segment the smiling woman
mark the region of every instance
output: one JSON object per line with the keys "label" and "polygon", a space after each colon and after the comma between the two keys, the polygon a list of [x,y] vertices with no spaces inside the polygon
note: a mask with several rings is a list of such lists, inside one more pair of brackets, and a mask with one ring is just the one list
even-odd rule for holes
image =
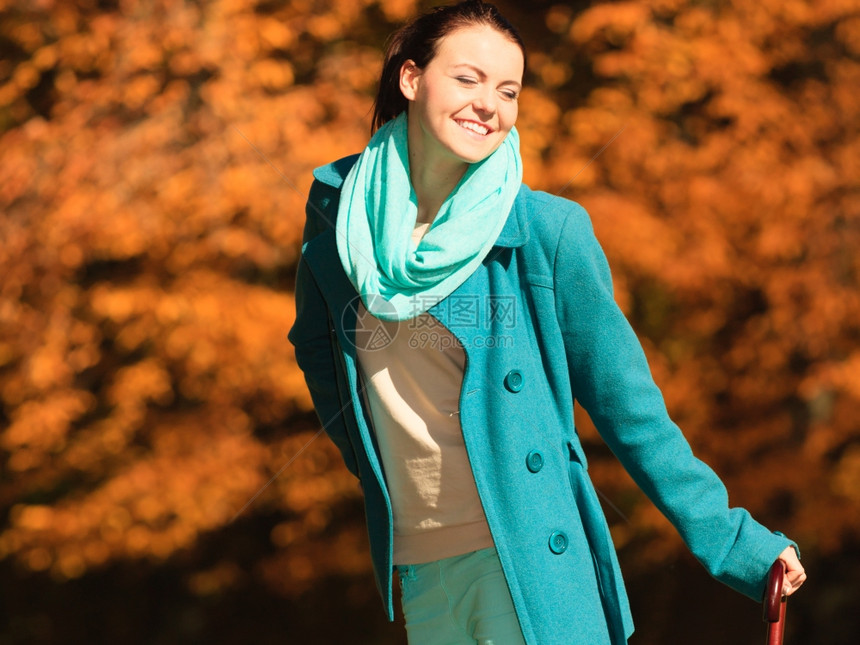
{"label": "smiling woman", "polygon": [[[498,147],[514,125],[518,114],[517,97],[521,89],[524,62],[521,51],[515,43],[490,26],[463,27],[446,37],[439,45],[436,57],[422,70],[411,60],[404,63],[401,71],[400,88],[404,96],[412,103],[409,133],[410,144],[410,164],[421,163],[432,167],[446,162],[462,166],[483,160]],[[465,138],[462,129],[467,129],[469,133]]]}
{"label": "smiling woman", "polygon": [[439,43],[436,56],[422,69],[409,59],[401,66],[400,91],[410,103],[408,126],[410,176],[419,204],[418,221],[431,221],[441,203],[465,173],[467,165],[485,159],[499,147],[514,126],[518,113],[517,97],[522,87],[524,60],[522,51],[515,42],[492,27],[484,25],[463,27],[450,34]]}
{"label": "smiling woman", "polygon": [[787,567],[785,591],[792,594],[806,579],[792,541],[759,525],[743,508],[729,508],[726,489],[714,472],[697,458],[668,414],[636,337],[614,301],[609,270],[586,213],[577,203],[530,190],[523,182],[516,121],[526,59],[521,37],[491,4],[471,1],[435,9],[397,31],[388,48],[375,107],[373,136],[363,152],[317,169],[308,202],[302,261],[296,277],[296,321],[289,335],[323,426],[362,485],[376,580],[389,617],[393,618],[393,572],[398,572],[407,632],[411,645],[465,643],[489,645],[626,643],[633,627],[620,570],[573,421],[574,398],[588,411],[600,433],[642,489],[678,529],[692,551],[715,577],[752,598],[760,599],[770,565],[779,557]]}

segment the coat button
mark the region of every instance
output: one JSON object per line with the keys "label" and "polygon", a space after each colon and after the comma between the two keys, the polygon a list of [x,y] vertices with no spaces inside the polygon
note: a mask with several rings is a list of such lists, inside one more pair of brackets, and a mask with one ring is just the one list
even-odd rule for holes
{"label": "coat button", "polygon": [[529,471],[533,473],[537,473],[542,469],[544,461],[541,452],[536,450],[532,450],[534,451],[529,452],[526,459],[526,464]]}
{"label": "coat button", "polygon": [[524,384],[524,379],[521,371],[517,369],[513,369],[505,376],[504,383],[505,387],[510,391],[514,393],[519,392],[522,388]]}
{"label": "coat button", "polygon": [[565,533],[561,531],[556,531],[551,534],[549,541],[549,547],[552,552],[556,554],[561,554],[567,549],[568,543],[568,539]]}

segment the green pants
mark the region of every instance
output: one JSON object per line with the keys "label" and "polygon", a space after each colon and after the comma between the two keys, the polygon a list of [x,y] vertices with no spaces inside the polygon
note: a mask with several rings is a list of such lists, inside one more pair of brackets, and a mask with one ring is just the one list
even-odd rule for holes
{"label": "green pants", "polygon": [[525,645],[510,595],[495,548],[487,548],[481,550],[428,563],[412,565],[397,565],[401,587],[403,608],[409,645]]}

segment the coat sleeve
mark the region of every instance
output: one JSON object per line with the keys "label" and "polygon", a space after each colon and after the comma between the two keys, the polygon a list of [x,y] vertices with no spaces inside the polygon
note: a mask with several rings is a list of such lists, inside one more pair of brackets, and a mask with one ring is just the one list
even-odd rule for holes
{"label": "coat sleeve", "polygon": [[[294,345],[296,361],[302,371],[318,417],[323,427],[339,449],[347,467],[355,476],[359,476],[356,456],[346,428],[345,409],[339,390],[336,363],[336,344],[329,308],[303,256],[297,267],[295,290],[296,319],[288,334],[289,341]],[[306,208],[306,221],[303,234],[303,245],[330,226],[323,211],[318,204],[325,203],[331,197],[323,194],[334,189],[314,180]]]}
{"label": "coat sleeve", "polygon": [[693,554],[715,578],[756,600],[761,600],[768,569],[791,541],[756,522],[744,508],[730,508],[727,489],[712,469],[695,457],[678,426],[669,418],[661,392],[653,381],[641,344],[614,299],[607,260],[594,235],[587,213],[577,204],[569,203],[571,211],[564,222],[554,262],[556,309],[562,331],[574,396],[589,414],[602,437],[639,486],[679,532]]}

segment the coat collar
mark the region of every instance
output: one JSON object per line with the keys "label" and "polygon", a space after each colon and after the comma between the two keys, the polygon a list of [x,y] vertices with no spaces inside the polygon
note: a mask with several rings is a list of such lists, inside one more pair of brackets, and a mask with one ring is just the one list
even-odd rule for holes
{"label": "coat collar", "polygon": [[[529,237],[527,223],[527,214],[524,204],[524,186],[522,186],[504,226],[494,245],[500,247],[519,247],[526,243]],[[315,179],[338,190],[340,189],[348,173],[360,155],[354,154],[314,169],[313,174]]]}

